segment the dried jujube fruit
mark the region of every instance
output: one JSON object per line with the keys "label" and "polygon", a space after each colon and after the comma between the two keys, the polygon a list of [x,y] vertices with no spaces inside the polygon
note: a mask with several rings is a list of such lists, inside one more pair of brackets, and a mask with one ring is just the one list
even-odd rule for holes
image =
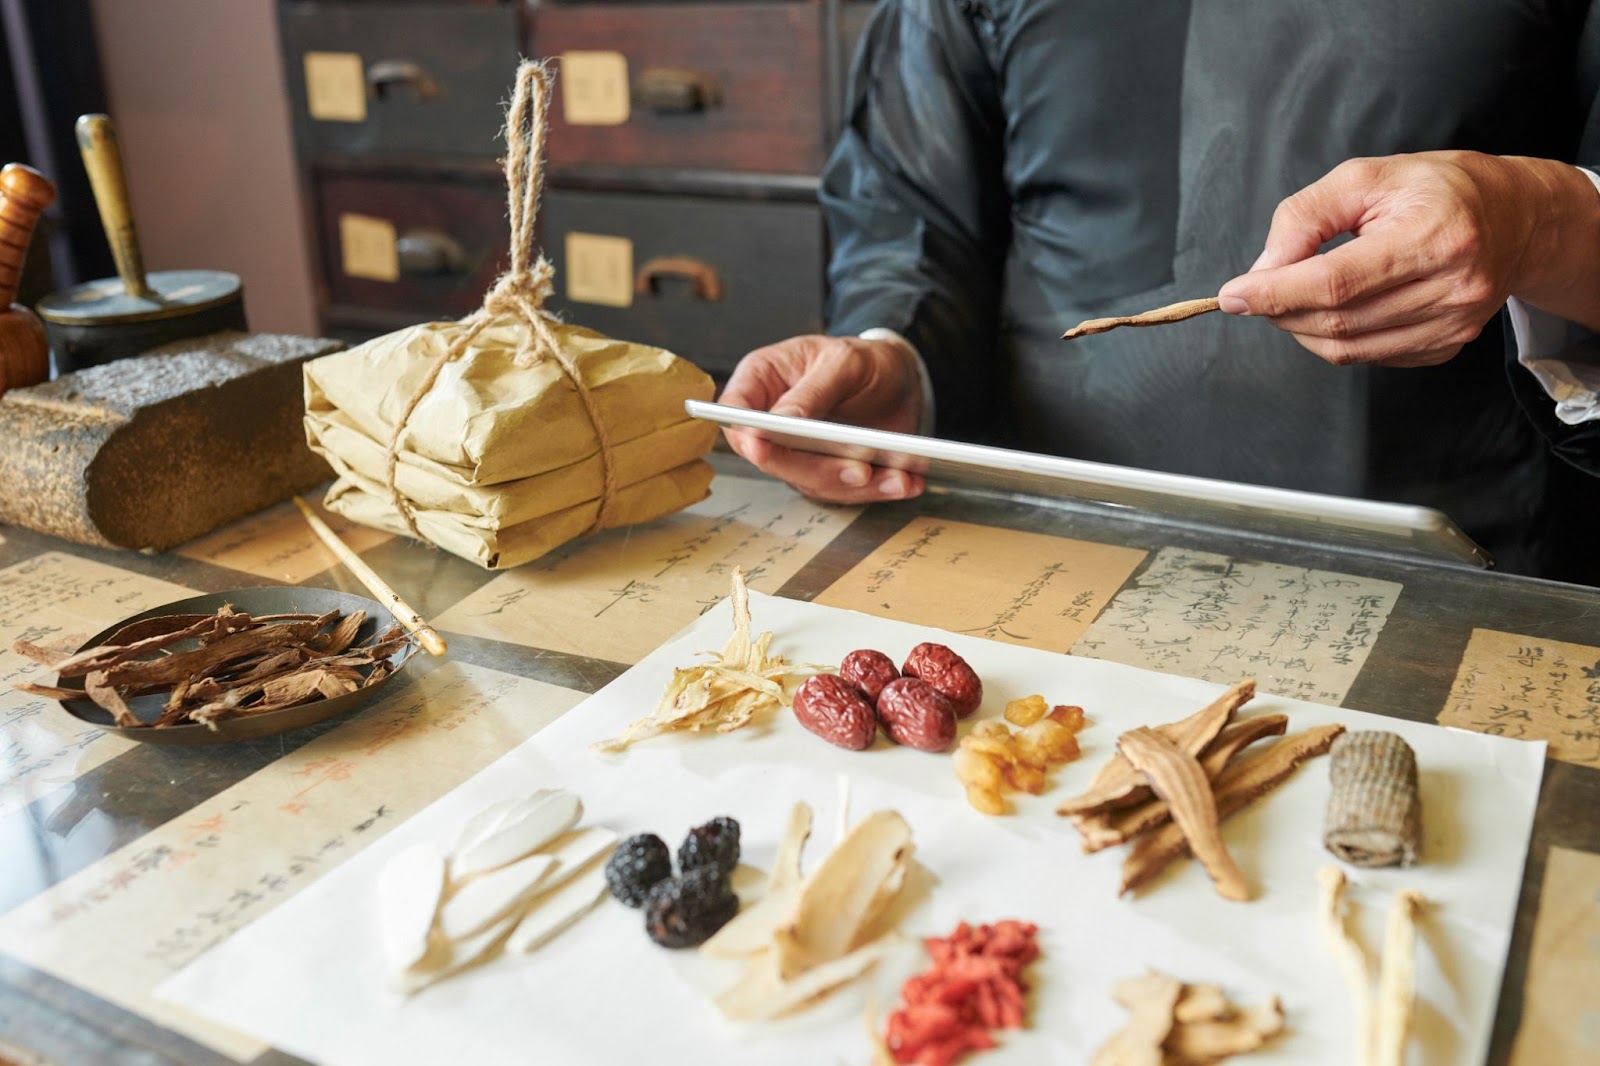
{"label": "dried jujube fruit", "polygon": [[954,741],[957,729],[957,714],[950,700],[926,682],[912,677],[902,677],[886,685],[880,694],[877,706],[878,717],[887,735],[897,744],[929,752],[943,751]]}
{"label": "dried jujube fruit", "polygon": [[878,721],[874,708],[854,685],[838,676],[830,674],[817,674],[807,679],[795,693],[792,712],[805,728],[831,743],[849,750],[863,750],[871,746],[876,736]]}
{"label": "dried jujube fruit", "polygon": [[849,682],[861,691],[870,703],[875,704],[884,685],[901,676],[901,672],[886,654],[872,649],[860,649],[847,654],[839,665],[839,676]]}
{"label": "dried jujube fruit", "polygon": [[963,658],[947,646],[926,642],[913,648],[900,670],[904,676],[921,679],[945,696],[952,704],[958,717],[964,717],[977,710],[982,701],[983,687],[978,675]]}

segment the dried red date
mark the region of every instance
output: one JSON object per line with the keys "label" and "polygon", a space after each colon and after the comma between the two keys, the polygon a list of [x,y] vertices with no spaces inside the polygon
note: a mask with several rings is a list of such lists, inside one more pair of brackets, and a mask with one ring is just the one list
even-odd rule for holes
{"label": "dried red date", "polygon": [[908,677],[920,678],[945,696],[954,705],[957,717],[964,717],[977,710],[982,701],[983,687],[978,675],[962,657],[946,646],[933,643],[922,643],[913,648],[902,667],[902,674]]}
{"label": "dried red date", "polygon": [[903,677],[886,683],[881,692],[877,704],[878,718],[890,739],[899,744],[925,751],[943,751],[954,741],[957,728],[957,714],[951,701],[927,683],[917,678]]}
{"label": "dried red date", "polygon": [[878,723],[873,708],[858,689],[849,682],[833,674],[817,674],[807,679],[796,692],[793,702],[793,713],[805,728],[833,744],[851,750],[863,750],[871,746],[876,736]]}
{"label": "dried red date", "polygon": [[883,686],[902,675],[888,656],[876,650],[862,649],[848,653],[840,663],[839,675],[862,691],[869,701],[875,705]]}

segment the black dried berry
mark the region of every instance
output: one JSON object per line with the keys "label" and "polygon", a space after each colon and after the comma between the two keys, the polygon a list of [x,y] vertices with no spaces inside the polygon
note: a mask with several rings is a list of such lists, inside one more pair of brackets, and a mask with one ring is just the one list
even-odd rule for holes
{"label": "black dried berry", "polygon": [[704,942],[738,913],[739,903],[727,877],[716,867],[703,867],[657,884],[650,892],[645,904],[646,932],[656,943],[669,948],[691,947]]}
{"label": "black dried berry", "polygon": [[730,877],[740,858],[740,825],[735,819],[723,816],[692,829],[680,846],[677,854],[679,869],[684,873],[704,867],[714,867],[720,870],[724,877]]}
{"label": "black dried berry", "polygon": [[639,834],[628,838],[618,845],[607,862],[605,869],[606,883],[613,897],[630,907],[641,907],[652,887],[672,876],[671,854],[665,843],[655,834]]}

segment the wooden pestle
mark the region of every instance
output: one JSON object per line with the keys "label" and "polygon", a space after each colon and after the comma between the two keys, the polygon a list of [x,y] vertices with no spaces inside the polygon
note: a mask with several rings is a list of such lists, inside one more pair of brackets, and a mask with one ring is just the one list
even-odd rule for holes
{"label": "wooden pestle", "polygon": [[56,191],[52,182],[37,171],[23,164],[12,163],[0,170],[0,394],[10,388],[37,384],[49,378],[48,341],[42,324],[31,310],[15,303],[29,247],[40,213],[55,200]]}

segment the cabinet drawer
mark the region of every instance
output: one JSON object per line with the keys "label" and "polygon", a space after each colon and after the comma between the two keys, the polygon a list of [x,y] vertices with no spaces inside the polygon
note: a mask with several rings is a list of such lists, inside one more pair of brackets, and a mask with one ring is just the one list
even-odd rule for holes
{"label": "cabinet drawer", "polygon": [[823,228],[819,209],[813,204],[731,202],[687,197],[571,192],[552,189],[545,194],[541,217],[547,252],[557,269],[555,305],[568,321],[617,337],[661,346],[714,372],[725,373],[749,350],[796,334],[820,332],[823,294]]}
{"label": "cabinet drawer", "polygon": [[689,167],[775,173],[813,174],[822,166],[826,151],[823,117],[821,5],[814,3],[771,2],[763,3],[716,3],[545,5],[534,10],[533,37],[539,54],[560,60],[547,154],[554,168],[579,165]]}
{"label": "cabinet drawer", "polygon": [[316,178],[319,243],[329,295],[334,304],[402,312],[413,315],[413,321],[458,317],[473,311],[508,260],[508,232],[503,184],[498,179],[434,176],[418,178],[322,172]]}
{"label": "cabinet drawer", "polygon": [[519,48],[518,4],[482,6],[445,3],[364,4],[305,2],[279,5],[285,76],[301,154],[367,155],[393,153],[423,153],[494,158],[502,146],[497,140],[503,119],[497,102],[507,97],[515,77]]}

